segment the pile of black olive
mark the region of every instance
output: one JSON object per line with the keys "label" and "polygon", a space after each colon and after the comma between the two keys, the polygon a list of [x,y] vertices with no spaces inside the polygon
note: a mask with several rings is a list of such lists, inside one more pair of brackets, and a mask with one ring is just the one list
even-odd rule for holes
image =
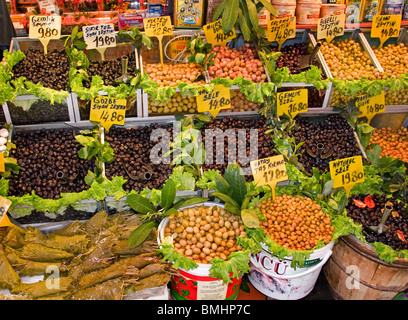
{"label": "pile of black olive", "polygon": [[45,54],[42,51],[29,48],[27,51],[23,51],[26,57],[16,65],[13,69],[14,78],[24,77],[28,80],[36,84],[40,83],[45,87],[57,90],[68,90],[68,75],[70,67],[65,50],[57,51],[59,50],[54,50]]}
{"label": "pile of black olive", "polygon": [[[295,43],[295,44],[282,47],[280,51],[282,54],[278,59],[276,63],[277,68],[287,67],[291,74],[298,74],[306,70],[301,69],[298,59],[299,55],[300,56],[308,55],[309,53],[306,43]],[[277,46],[274,46],[270,49],[275,52],[279,51]],[[318,63],[316,59],[313,60],[312,65],[318,66]]]}
{"label": "pile of black olive", "polygon": [[[112,86],[116,86],[121,83],[115,80],[122,76],[122,57],[113,60],[105,61],[91,61],[89,66],[88,71],[90,78],[96,75],[100,76],[103,80],[105,85]],[[134,77],[136,74],[136,64],[135,53],[133,52],[125,55],[128,59],[127,70],[127,75],[130,77]],[[86,84],[87,87],[90,84]]]}
{"label": "pile of black olive", "polygon": [[[360,208],[353,200],[359,200],[362,204],[367,195],[361,195],[350,198],[347,207],[346,205],[347,215],[350,217],[356,222],[361,224],[363,228],[363,233],[367,242],[371,243],[376,242],[380,242],[388,245],[395,250],[408,250],[408,243],[405,241],[408,240],[408,215],[404,212],[406,204],[393,197],[387,199],[385,195],[375,194],[371,196],[375,205],[374,208],[366,207]],[[392,210],[387,219],[385,225],[390,229],[380,234],[368,228],[370,226],[379,226],[386,202],[391,202],[393,206]]]}
{"label": "pile of black olive", "polygon": [[166,157],[162,162],[160,158],[165,156],[160,152],[151,152],[152,148],[159,145],[163,138],[158,136],[157,142],[151,138],[152,134],[155,129],[163,129],[169,133],[168,137],[172,140],[173,130],[172,124],[164,125],[154,124],[150,125],[131,128],[113,127],[106,134],[105,139],[115,151],[115,158],[113,162],[105,165],[107,179],[116,176],[121,176],[127,181],[122,188],[127,191],[135,190],[138,192],[142,191],[145,187],[152,189],[161,189],[167,179],[168,179],[172,172],[171,157]]}
{"label": "pile of black olive", "polygon": [[[250,169],[250,161],[270,157],[276,155],[274,151],[274,144],[269,134],[264,133],[269,129],[264,118],[259,117],[250,119],[241,119],[230,117],[219,118],[214,119],[202,128],[202,135],[204,144],[207,144],[206,157],[205,163],[203,167],[204,170],[209,170],[211,169],[218,170],[223,173],[229,163],[237,162],[243,169],[248,180],[252,180],[252,175]],[[205,133],[205,129],[220,129],[225,137],[221,140],[217,140],[215,130],[215,136],[212,136],[213,140],[212,143],[207,140],[211,137]],[[235,137],[231,142],[235,141],[235,153],[232,153],[232,159],[229,159],[228,132],[232,133],[230,138]],[[224,151],[224,161],[221,163],[217,163],[217,152],[221,152]],[[245,138],[241,138],[238,133],[240,128],[246,131]],[[251,128],[255,138],[256,136],[258,141],[253,141],[251,146]],[[258,153],[254,152],[254,142],[257,143]],[[250,158],[245,162],[245,157]],[[231,129],[230,132],[226,130]],[[253,152],[251,153],[251,148]]]}
{"label": "pile of black olive", "polygon": [[19,132],[14,136],[13,141],[16,145],[16,149],[13,148],[10,156],[16,159],[19,166],[21,167],[18,175],[12,175],[10,182],[10,187],[9,191],[11,196],[22,196],[30,193],[34,191],[36,195],[46,199],[56,199],[60,198],[61,193],[69,193],[80,192],[89,188],[84,179],[89,170],[93,171],[93,162],[79,158],[78,152],[82,147],[75,139],[75,135],[80,133],[74,130],[54,129],[49,130],[27,131]]}
{"label": "pile of black olive", "polygon": [[329,169],[329,162],[338,159],[361,155],[361,153],[357,145],[352,129],[346,120],[339,115],[332,115],[322,120],[312,120],[305,117],[301,117],[297,116],[296,121],[298,130],[294,130],[293,134],[296,143],[305,142],[298,150],[300,154],[298,161],[305,167],[306,171],[311,173],[315,166],[321,173]]}

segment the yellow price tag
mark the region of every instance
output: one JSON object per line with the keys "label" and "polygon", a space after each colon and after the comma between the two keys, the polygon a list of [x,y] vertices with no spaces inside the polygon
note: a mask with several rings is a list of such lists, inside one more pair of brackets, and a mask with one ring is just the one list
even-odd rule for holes
{"label": "yellow price tag", "polygon": [[162,16],[160,17],[156,17],[143,19],[145,34],[150,37],[166,36],[173,35],[173,30],[170,16]]}
{"label": "yellow price tag", "polygon": [[205,90],[201,90],[196,98],[197,104],[197,108],[198,112],[208,112],[215,118],[221,110],[225,109],[229,109],[231,106],[230,89],[222,85],[215,85],[213,91],[209,93]]}
{"label": "yellow price tag", "polygon": [[105,96],[97,96],[91,101],[90,120],[96,122],[100,122],[103,127],[108,131],[112,125],[123,125],[125,120],[126,106],[127,102],[126,99],[117,99]]}
{"label": "yellow price tag", "polygon": [[344,34],[345,17],[345,13],[340,15],[332,16],[328,17],[320,18],[318,22],[317,31],[317,38],[318,40],[322,39],[326,39],[327,43],[328,42],[332,41],[334,37],[341,36]]}
{"label": "yellow price tag", "polygon": [[11,223],[7,215],[7,212],[10,207],[12,203],[11,201],[5,198],[0,196],[0,227],[9,226],[15,226],[15,225]]}
{"label": "yellow price tag", "polygon": [[288,115],[290,118],[294,118],[298,113],[307,112],[308,108],[308,89],[300,89],[298,90],[279,92],[277,95],[277,116],[281,116],[284,114]]}
{"label": "yellow price tag", "polygon": [[228,33],[224,33],[222,29],[222,20],[218,20],[216,21],[211,23],[203,26],[203,28],[207,42],[213,45],[217,45],[224,46],[228,43],[227,42],[235,38],[236,38],[236,33],[233,27]]}
{"label": "yellow price tag", "polygon": [[267,29],[268,41],[273,42],[278,42],[279,46],[279,51],[283,43],[288,39],[296,37],[296,17],[287,17],[285,18],[281,18],[273,19],[268,22]]}
{"label": "yellow price tag", "polygon": [[273,201],[275,198],[275,187],[278,182],[286,181],[288,178],[285,161],[282,155],[272,157],[256,160],[250,162],[251,169],[254,179],[256,186],[268,185],[272,188]]}
{"label": "yellow price tag", "polygon": [[40,16],[32,15],[30,17],[29,34],[29,38],[34,39],[39,39],[43,45],[44,49],[44,53],[47,54],[47,48],[48,44],[51,39],[59,39],[61,35],[61,16]]}
{"label": "yellow price tag", "polygon": [[5,172],[5,168],[4,153],[2,152],[0,152],[0,172]]}
{"label": "yellow price tag", "polygon": [[333,188],[343,187],[345,190],[348,198],[350,191],[354,185],[354,184],[364,182],[364,172],[362,160],[362,156],[354,156],[356,157],[345,158],[336,160],[329,163],[331,178],[334,182],[333,184]]}
{"label": "yellow price tag", "polygon": [[356,101],[356,107],[360,109],[361,114],[357,117],[366,117],[368,121],[368,123],[370,123],[372,119],[376,114],[381,113],[385,111],[385,94],[383,90],[379,95],[372,96],[368,95],[363,95],[357,96]]}
{"label": "yellow price tag", "polygon": [[375,15],[373,19],[371,31],[371,38],[380,38],[380,47],[382,47],[385,42],[391,37],[398,37],[400,32],[401,23],[401,19],[402,15]]}

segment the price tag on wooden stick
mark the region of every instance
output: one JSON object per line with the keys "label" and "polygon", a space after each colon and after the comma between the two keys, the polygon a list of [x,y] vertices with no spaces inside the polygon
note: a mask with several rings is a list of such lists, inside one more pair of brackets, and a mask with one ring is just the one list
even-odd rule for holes
{"label": "price tag on wooden stick", "polygon": [[91,101],[90,120],[96,122],[100,122],[103,127],[108,131],[112,125],[123,125],[125,120],[126,106],[127,102],[126,99],[116,99],[111,97],[103,96],[97,96]]}
{"label": "price tag on wooden stick", "polygon": [[48,44],[51,39],[59,39],[61,35],[61,16],[39,16],[31,15],[30,18],[29,34],[29,38],[34,39],[39,39],[42,44],[44,48],[44,53],[47,54],[48,52],[47,48]]}
{"label": "price tag on wooden stick", "polygon": [[320,18],[318,22],[317,31],[317,38],[318,40],[322,39],[326,39],[327,43],[328,42],[332,41],[334,37],[341,36],[344,34],[345,17],[345,13],[340,15],[332,16],[328,17]]}
{"label": "price tag on wooden stick", "polygon": [[337,188],[342,187],[345,189],[347,198],[354,184],[364,182],[364,172],[362,160],[362,156],[354,156],[356,157],[345,158],[336,160],[329,163],[331,177],[333,181],[333,188]]}
{"label": "price tag on wooden stick", "polygon": [[361,114],[357,117],[361,118],[362,117],[366,117],[369,125],[374,116],[379,113],[381,113],[385,111],[385,94],[383,90],[379,95],[372,96],[368,95],[363,95],[357,96],[356,101],[356,107],[360,109]]}
{"label": "price tag on wooden stick", "polygon": [[300,90],[285,91],[277,93],[277,115],[281,117],[284,113],[293,119],[298,113],[307,112],[308,108],[308,89],[298,89]]}
{"label": "price tag on wooden stick", "polygon": [[279,155],[271,157],[257,160],[255,160],[250,162],[251,169],[254,179],[255,184],[258,186],[268,185],[271,187],[272,191],[273,200],[275,200],[275,189],[278,182],[286,181],[288,178],[286,167],[283,155]]}
{"label": "price tag on wooden stick", "polygon": [[84,40],[87,45],[87,49],[96,49],[101,55],[102,61],[105,61],[104,53],[107,47],[116,47],[116,39],[114,25],[112,24],[99,24],[101,25],[84,26],[82,27]]}
{"label": "price tag on wooden stick", "polygon": [[268,41],[274,42],[274,41],[278,42],[279,46],[279,51],[283,43],[288,39],[296,37],[296,17],[287,17],[285,18],[281,18],[273,19],[269,21],[267,27]]}
{"label": "price tag on wooden stick", "polygon": [[0,227],[11,226],[15,226],[15,225],[11,223],[7,215],[7,212],[10,207],[12,203],[11,201],[5,198],[0,196]]}
{"label": "price tag on wooden stick", "polygon": [[173,30],[170,16],[160,16],[162,17],[147,18],[143,20],[145,34],[150,37],[157,37],[159,41],[159,48],[160,54],[161,64],[163,64],[163,49],[162,42],[163,36],[168,36],[173,35]]}
{"label": "price tag on wooden stick", "polygon": [[373,19],[371,31],[371,37],[380,39],[380,48],[387,40],[392,37],[398,37],[400,32],[401,23],[401,19],[402,15],[375,15]]}
{"label": "price tag on wooden stick", "polygon": [[197,112],[208,112],[215,118],[221,110],[225,109],[229,109],[231,107],[230,88],[226,87],[222,85],[215,85],[213,91],[209,93],[205,90],[201,90],[196,98],[197,104]]}
{"label": "price tag on wooden stick", "polygon": [[207,42],[213,45],[217,45],[224,46],[231,40],[235,38],[236,38],[236,33],[233,27],[228,33],[224,33],[222,29],[222,20],[218,20],[216,21],[211,23],[203,26],[204,33],[206,38]]}

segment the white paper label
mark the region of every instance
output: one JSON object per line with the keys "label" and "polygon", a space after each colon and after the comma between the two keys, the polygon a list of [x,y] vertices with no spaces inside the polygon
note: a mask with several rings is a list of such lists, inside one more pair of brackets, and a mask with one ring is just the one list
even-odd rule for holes
{"label": "white paper label", "polygon": [[197,281],[197,300],[222,300],[226,299],[228,285],[224,284],[222,280],[218,280],[220,281]]}

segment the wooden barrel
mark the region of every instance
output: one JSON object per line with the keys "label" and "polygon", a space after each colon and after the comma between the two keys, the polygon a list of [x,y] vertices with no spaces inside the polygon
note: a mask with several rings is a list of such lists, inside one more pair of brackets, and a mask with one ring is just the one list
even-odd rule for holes
{"label": "wooden barrel", "polygon": [[399,259],[392,264],[386,263],[378,258],[371,245],[361,242],[353,236],[347,236],[339,239],[338,243],[334,246],[332,256],[326,264],[324,268],[324,274],[327,280],[329,289],[335,299],[342,300],[391,300],[400,292],[408,289],[408,261],[403,259]]}

